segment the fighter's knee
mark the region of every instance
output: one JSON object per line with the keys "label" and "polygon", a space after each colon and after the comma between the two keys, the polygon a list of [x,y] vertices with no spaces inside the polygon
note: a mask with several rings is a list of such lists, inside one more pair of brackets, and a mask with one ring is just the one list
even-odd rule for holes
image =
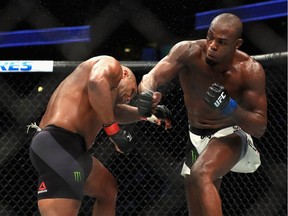
{"label": "fighter's knee", "polygon": [[100,193],[96,194],[99,196],[95,197],[99,199],[98,200],[113,201],[115,201],[117,198],[118,190],[118,186],[117,182],[115,178],[112,174],[109,174],[104,180],[105,184],[103,184],[100,190]]}
{"label": "fighter's knee", "polygon": [[187,186],[190,184],[194,186],[200,186],[206,183],[211,182],[212,182],[211,174],[210,174],[209,170],[204,167],[192,166],[189,178],[189,181],[186,181],[188,185]]}
{"label": "fighter's knee", "polygon": [[93,169],[84,187],[84,194],[95,198],[99,200],[115,200],[117,196],[118,190],[118,186],[117,181],[113,175],[101,164],[99,162],[95,161]]}
{"label": "fighter's knee", "polygon": [[86,192],[85,194],[91,197],[95,198],[100,202],[116,202],[117,197],[118,193],[118,188],[116,183],[110,181],[109,184],[107,181],[105,186],[104,184],[102,188],[96,188],[92,191],[94,192]]}
{"label": "fighter's knee", "polygon": [[112,199],[116,199],[118,192],[118,185],[116,180],[113,176],[113,178],[111,178],[110,186],[106,188],[108,189],[107,193],[107,196],[111,198]]}

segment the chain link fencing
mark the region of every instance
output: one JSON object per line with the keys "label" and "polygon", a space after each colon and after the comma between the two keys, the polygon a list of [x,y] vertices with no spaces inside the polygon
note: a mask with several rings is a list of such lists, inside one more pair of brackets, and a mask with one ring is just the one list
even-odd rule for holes
{"label": "chain link fencing", "polygon": [[[185,147],[188,136],[188,132],[186,112],[183,101],[183,95],[179,84],[177,79],[161,89],[164,96],[162,102],[174,113],[173,128],[169,131],[147,122],[141,122],[124,126],[133,136],[135,147],[128,155],[116,155],[113,146],[103,132],[99,134],[90,152],[104,164],[118,180],[119,190],[117,205],[117,215],[126,216],[169,216],[188,215],[185,198],[183,179],[180,174],[185,152]],[[26,126],[32,122],[38,123],[45,109],[47,102],[56,87],[71,71],[59,73],[4,73],[0,74],[0,164],[0,216],[23,216],[38,215],[36,195],[37,189],[37,174],[30,162],[28,150],[33,133],[26,133]],[[224,216],[287,216],[287,187],[286,183],[287,167],[287,64],[281,64],[265,65],[267,85],[268,113],[269,121],[267,131],[261,139],[253,139],[262,156],[262,165],[254,174],[241,174],[230,172],[224,178],[220,193],[223,203]],[[85,196],[79,215],[84,216],[90,216],[94,200]],[[141,79],[144,71],[136,70],[137,80]],[[39,86],[43,87],[42,91],[38,91]]]}

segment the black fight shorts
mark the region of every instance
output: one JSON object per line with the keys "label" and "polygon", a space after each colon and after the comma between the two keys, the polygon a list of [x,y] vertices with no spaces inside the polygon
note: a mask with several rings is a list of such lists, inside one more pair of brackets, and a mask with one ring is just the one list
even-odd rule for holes
{"label": "black fight shorts", "polygon": [[38,199],[57,198],[68,198],[81,200],[83,195],[83,186],[92,168],[92,156],[86,151],[84,138],[78,134],[69,131],[62,128],[57,127],[53,125],[50,125],[35,134],[30,145],[30,157],[32,164],[37,171],[39,176],[38,181]]}

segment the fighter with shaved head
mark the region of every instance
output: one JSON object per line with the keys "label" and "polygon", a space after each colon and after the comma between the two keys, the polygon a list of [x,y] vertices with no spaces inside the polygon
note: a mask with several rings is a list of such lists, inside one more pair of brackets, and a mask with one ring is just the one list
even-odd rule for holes
{"label": "fighter with shaved head", "polygon": [[97,56],[83,62],[65,79],[61,82],[52,95],[48,103],[47,108],[42,118],[38,129],[31,142],[30,149],[30,158],[39,175],[38,182],[38,207],[42,216],[77,216],[80,208],[83,194],[96,198],[93,210],[93,216],[115,216],[117,189],[117,181],[100,161],[90,155],[88,151],[93,143],[98,133],[103,129],[115,145],[115,150],[122,153],[130,150],[133,141],[131,134],[121,128],[118,124],[126,124],[142,120],[148,120],[158,124],[165,120],[165,127],[170,129],[171,125],[170,119],[171,115],[169,110],[164,106],[157,106],[154,115],[147,118],[140,118],[137,107],[127,105],[137,93],[137,85],[135,76],[129,68],[122,65],[114,58],[110,56]]}
{"label": "fighter with shaved head", "polygon": [[138,109],[141,116],[149,116],[152,112],[154,106],[155,98],[160,98],[157,88],[178,77],[184,94],[184,100],[187,111],[189,126],[189,137],[186,148],[186,155],[181,174],[185,177],[185,185],[188,208],[191,216],[222,216],[222,207],[219,192],[221,178],[230,171],[246,173],[253,172],[261,165],[259,153],[253,144],[252,136],[258,139],[265,133],[267,122],[267,102],[265,88],[265,73],[261,65],[247,54],[239,50],[242,43],[242,23],[238,16],[228,13],[223,13],[214,18],[207,33],[207,38],[193,41],[182,41],[173,46],[168,55],[163,58],[148,74],[144,75],[138,87],[139,93]]}

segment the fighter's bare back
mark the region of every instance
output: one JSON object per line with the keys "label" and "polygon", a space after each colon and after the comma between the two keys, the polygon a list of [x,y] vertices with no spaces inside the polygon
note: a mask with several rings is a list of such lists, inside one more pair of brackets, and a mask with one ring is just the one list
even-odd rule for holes
{"label": "fighter's bare back", "polygon": [[[55,91],[52,96],[48,104],[47,109],[41,121],[39,126],[42,128],[50,124],[53,124],[79,134],[85,138],[86,142],[87,148],[92,144],[96,136],[102,128],[102,124],[97,115],[91,106],[89,102],[88,94],[87,83],[91,70],[94,64],[102,58],[98,56],[90,59],[82,63],[66,78],[62,82]],[[115,101],[117,92],[116,89],[111,91],[113,96],[113,100]]]}

